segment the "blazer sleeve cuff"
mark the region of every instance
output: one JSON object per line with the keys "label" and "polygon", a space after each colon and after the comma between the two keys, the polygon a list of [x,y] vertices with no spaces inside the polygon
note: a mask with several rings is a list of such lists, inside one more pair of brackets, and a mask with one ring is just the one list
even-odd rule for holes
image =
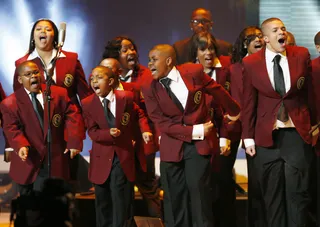
{"label": "blazer sleeve cuff", "polygon": [[242,140],[244,141],[245,148],[249,147],[250,146],[254,146],[255,144],[254,139],[249,138],[251,139],[246,139]]}

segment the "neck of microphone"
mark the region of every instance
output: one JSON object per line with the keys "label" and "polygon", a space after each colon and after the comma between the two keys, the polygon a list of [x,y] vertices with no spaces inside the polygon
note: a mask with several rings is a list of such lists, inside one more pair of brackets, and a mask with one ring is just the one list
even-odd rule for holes
{"label": "neck of microphone", "polygon": [[60,27],[58,37],[58,49],[63,47],[65,41],[66,33],[66,23],[64,22],[63,21],[60,25]]}

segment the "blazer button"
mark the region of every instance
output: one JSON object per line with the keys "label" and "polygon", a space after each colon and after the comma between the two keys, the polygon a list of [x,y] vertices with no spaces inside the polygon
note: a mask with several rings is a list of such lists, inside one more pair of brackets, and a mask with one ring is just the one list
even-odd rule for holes
{"label": "blazer button", "polygon": [[111,161],[111,159],[108,160]]}
{"label": "blazer button", "polygon": [[186,124],[184,124],[182,125],[186,127]]}

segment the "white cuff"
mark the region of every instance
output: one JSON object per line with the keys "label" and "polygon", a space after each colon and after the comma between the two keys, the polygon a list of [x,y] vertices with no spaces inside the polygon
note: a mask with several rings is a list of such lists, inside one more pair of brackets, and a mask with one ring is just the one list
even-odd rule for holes
{"label": "white cuff", "polygon": [[229,139],[225,138],[220,138],[219,141],[220,147],[225,147],[230,145],[231,141]]}
{"label": "white cuff", "polygon": [[203,124],[199,124],[197,125],[193,125],[192,138],[192,140],[203,140],[204,138],[204,128]]}
{"label": "white cuff", "polygon": [[254,146],[255,144],[254,139],[244,139],[243,142],[244,140],[244,144],[246,148],[250,146]]}
{"label": "white cuff", "polygon": [[5,151],[11,152],[15,150],[12,148],[5,148]]}

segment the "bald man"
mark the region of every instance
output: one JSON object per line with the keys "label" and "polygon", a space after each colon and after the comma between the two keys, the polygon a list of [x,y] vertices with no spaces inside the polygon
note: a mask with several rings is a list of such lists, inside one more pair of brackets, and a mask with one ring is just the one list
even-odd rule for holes
{"label": "bald man", "polygon": [[[196,8],[192,13],[189,26],[194,35],[195,34],[201,32],[211,32],[213,25],[212,16],[210,11],[206,9],[202,8]],[[176,52],[177,60],[177,64],[181,64],[189,62],[195,62],[196,59],[193,59],[189,52],[192,44],[191,39],[190,37],[183,40],[178,41],[173,44],[173,46]],[[218,46],[219,53],[226,56],[231,55],[232,51],[232,45],[229,43],[223,40],[216,39]]]}
{"label": "bald man", "polygon": [[213,226],[212,213],[212,193],[210,185],[210,157],[218,152],[219,148],[218,139],[205,103],[205,93],[211,95],[227,111],[229,120],[237,120],[240,110],[239,106],[221,86],[203,72],[203,66],[194,64],[184,64],[176,67],[176,55],[172,46],[165,44],[154,46],[149,53],[149,62],[148,66],[152,73],[153,79],[147,86],[143,86],[142,89],[149,117],[156,124],[160,131],[160,155],[161,161],[160,165],[161,179],[164,190],[164,215],[166,227],[198,227]]}
{"label": "bald man", "polygon": [[[161,210],[161,205],[160,200],[158,195],[159,191],[158,183],[157,178],[155,172],[155,152],[158,151],[158,146],[157,139],[147,144],[142,141],[140,129],[139,129],[138,124],[135,128],[136,130],[135,134],[136,138],[135,146],[136,162],[136,171],[137,171],[135,183],[144,199],[147,205],[148,211],[148,215],[152,217],[162,217]],[[105,58],[99,64],[111,69],[117,76],[114,83],[114,88],[118,90],[124,90],[133,92],[134,96],[134,100],[137,105],[146,112],[144,100],[141,96],[140,89],[135,83],[123,82],[119,80],[122,71],[120,62],[113,58]],[[156,134],[153,123],[152,124],[151,120],[148,121],[154,135]]]}

